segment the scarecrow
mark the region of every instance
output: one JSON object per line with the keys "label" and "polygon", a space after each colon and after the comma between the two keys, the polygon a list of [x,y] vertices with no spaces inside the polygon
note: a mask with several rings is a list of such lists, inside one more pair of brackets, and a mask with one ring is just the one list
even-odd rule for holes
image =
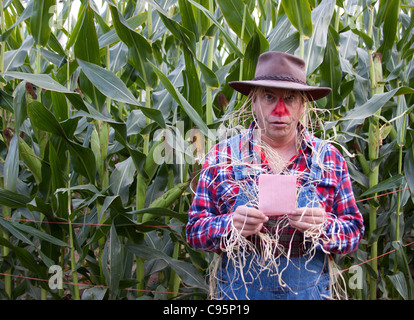
{"label": "scarecrow", "polygon": [[336,147],[328,141],[315,137],[307,124],[309,119],[308,105],[313,101],[328,96],[330,88],[307,85],[305,62],[296,56],[281,52],[266,52],[259,56],[255,76],[253,80],[229,82],[229,86],[248,97],[253,120],[247,130],[221,141],[209,151],[202,169],[193,201],[189,211],[189,219],[186,229],[188,242],[196,249],[218,253],[218,258],[212,266],[210,280],[213,290],[212,299],[324,299],[333,297],[332,274],[332,255],[349,253],[356,250],[364,232],[363,218],[356,205],[346,161]]}

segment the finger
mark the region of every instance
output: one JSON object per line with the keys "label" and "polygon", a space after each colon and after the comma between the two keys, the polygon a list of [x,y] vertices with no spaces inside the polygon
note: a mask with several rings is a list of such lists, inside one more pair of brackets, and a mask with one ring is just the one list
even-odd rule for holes
{"label": "finger", "polygon": [[300,231],[300,232],[304,232],[310,229],[314,228],[318,228],[322,225],[320,224],[316,224],[308,222],[301,221],[289,220],[290,225],[294,228]]}
{"label": "finger", "polygon": [[251,217],[241,216],[237,214],[236,213],[233,217],[233,223],[236,224],[238,225],[236,226],[245,226],[248,228],[256,228],[258,225],[263,223],[263,220],[261,219],[253,218]]}
{"label": "finger", "polygon": [[294,228],[301,232],[305,232],[307,230],[311,227],[311,225],[307,223],[295,221],[290,221],[290,225]]}
{"label": "finger", "polygon": [[262,222],[266,222],[268,219],[268,218],[264,213],[260,211],[255,208],[244,206],[240,206],[236,208],[235,213],[236,214],[242,217],[246,217],[252,219]]}
{"label": "finger", "polygon": [[315,220],[316,221],[311,221],[306,219],[305,221],[293,219],[289,219],[289,224],[294,228],[300,231],[300,232],[304,232],[311,229],[317,230],[323,227],[323,225],[324,221],[322,220],[319,221]]}
{"label": "finger", "polygon": [[288,218],[292,221],[307,223],[314,224],[321,224],[325,221],[324,217],[320,216],[309,216],[303,215],[305,216],[291,216]]}
{"label": "finger", "polygon": [[234,212],[232,216],[233,224],[236,229],[241,232],[242,235],[246,237],[254,234],[258,232],[262,229],[264,222],[268,220],[268,217],[258,210],[257,209],[243,206],[237,208]]}
{"label": "finger", "polygon": [[247,237],[253,235],[257,233],[262,229],[263,225],[264,224],[260,224],[254,228],[250,229],[243,228],[241,231],[241,234],[245,237]]}
{"label": "finger", "polygon": [[324,209],[322,208],[297,208],[297,209],[288,215],[291,217],[295,217],[293,218],[302,217],[311,217],[316,218],[325,217],[326,214]]}
{"label": "finger", "polygon": [[301,207],[296,209],[290,213],[290,215],[295,216],[311,215],[315,215],[322,210],[319,208],[315,208]]}
{"label": "finger", "polygon": [[233,226],[245,237],[250,235],[255,234],[261,230],[263,226],[263,223],[255,224],[247,224],[237,221],[233,221]]}

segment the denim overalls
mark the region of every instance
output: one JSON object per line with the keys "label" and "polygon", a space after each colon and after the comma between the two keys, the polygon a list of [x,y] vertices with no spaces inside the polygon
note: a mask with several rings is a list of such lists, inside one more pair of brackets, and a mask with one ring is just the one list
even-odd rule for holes
{"label": "denim overalls", "polygon": [[[247,258],[244,269],[234,266],[232,261],[228,259],[226,253],[222,254],[221,266],[218,271],[218,299],[259,300],[318,300],[330,297],[328,265],[328,256],[319,248],[311,260],[306,254],[287,258],[283,256],[279,257],[277,272],[273,269],[258,272],[257,261],[248,253],[244,254]],[[316,186],[321,177],[321,169],[317,164],[316,159],[318,152],[314,152],[309,174],[305,176],[297,198],[297,207],[315,207],[319,205],[318,197],[316,193]],[[242,153],[239,146],[240,140],[239,135],[230,139],[230,144],[232,155],[234,178],[238,180],[246,179],[248,174],[261,174],[257,170],[249,168],[243,165],[243,161],[239,161]],[[246,204],[248,198],[240,191],[235,202],[234,209],[238,206]],[[315,149],[323,147],[318,139]],[[257,186],[251,184],[252,188],[257,190]],[[323,149],[319,156],[323,157]],[[303,237],[303,233],[296,232]],[[281,282],[279,276],[282,271]],[[270,218],[268,223],[272,221]]]}

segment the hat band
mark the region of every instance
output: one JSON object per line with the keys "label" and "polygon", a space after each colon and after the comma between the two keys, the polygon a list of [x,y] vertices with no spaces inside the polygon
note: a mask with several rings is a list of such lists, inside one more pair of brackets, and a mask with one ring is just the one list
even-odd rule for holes
{"label": "hat band", "polygon": [[262,76],[259,76],[254,78],[253,80],[269,80],[284,81],[288,81],[298,83],[304,85],[308,85],[307,83],[295,78],[287,76],[275,75],[266,75]]}

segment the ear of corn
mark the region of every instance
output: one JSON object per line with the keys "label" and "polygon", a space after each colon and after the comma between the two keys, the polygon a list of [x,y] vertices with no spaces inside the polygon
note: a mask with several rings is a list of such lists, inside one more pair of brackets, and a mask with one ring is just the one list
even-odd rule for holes
{"label": "ear of corn", "polygon": [[32,148],[20,137],[19,138],[19,152],[20,157],[27,166],[30,171],[32,172],[37,184],[39,184],[41,181],[42,176],[41,171],[41,162],[39,158],[34,152]]}
{"label": "ear of corn", "polygon": [[156,207],[166,208],[170,206],[173,202],[177,200],[187,188],[189,185],[189,181],[181,183],[180,183],[176,185],[171,189],[166,192],[160,197],[154,200],[150,205],[151,208]]}
{"label": "ear of corn", "polygon": [[154,154],[155,150],[162,144],[165,143],[164,139],[160,139],[160,140],[153,144],[147,155],[146,160],[144,166],[144,172],[146,173],[148,177],[147,176],[148,181],[151,181],[155,174],[159,166],[157,162],[155,161]]}
{"label": "ear of corn", "polygon": [[[161,196],[153,201],[149,206],[149,208],[166,208],[170,207],[173,203],[179,199],[191,183],[188,181],[186,182],[180,183],[176,185],[172,188],[167,191]],[[149,214],[144,214],[142,222],[145,222],[155,217],[155,215]]]}

